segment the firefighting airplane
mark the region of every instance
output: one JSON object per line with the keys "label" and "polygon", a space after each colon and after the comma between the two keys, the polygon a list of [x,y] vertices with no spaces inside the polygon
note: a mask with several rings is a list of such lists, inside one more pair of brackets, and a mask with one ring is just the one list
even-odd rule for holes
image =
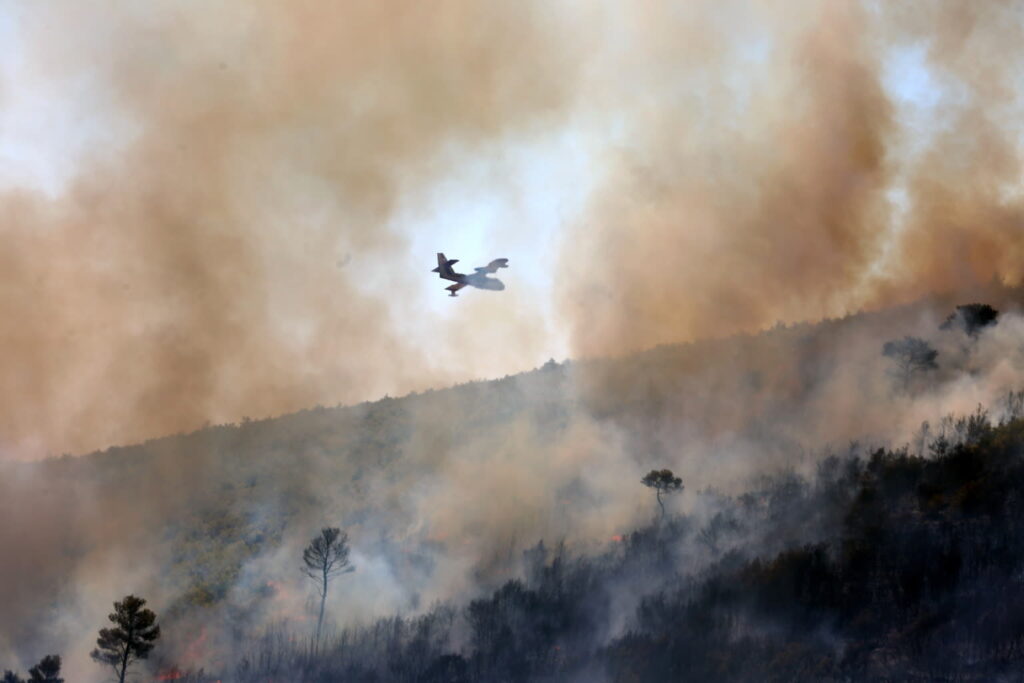
{"label": "firefighting airplane", "polygon": [[440,278],[452,281],[456,283],[446,288],[450,293],[450,297],[457,297],[456,292],[464,287],[469,286],[484,289],[500,291],[505,289],[504,284],[496,278],[488,277],[487,273],[495,273],[498,269],[507,267],[508,258],[493,259],[487,266],[475,268],[475,272],[471,274],[463,274],[455,272],[451,266],[459,261],[456,259],[447,260],[443,253],[437,253],[438,266],[430,272],[439,273]]}

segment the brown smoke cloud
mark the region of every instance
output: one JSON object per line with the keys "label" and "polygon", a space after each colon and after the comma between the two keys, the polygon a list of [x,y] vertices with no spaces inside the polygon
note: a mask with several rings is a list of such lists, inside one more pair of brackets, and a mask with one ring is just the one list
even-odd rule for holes
{"label": "brown smoke cloud", "polygon": [[431,180],[459,155],[450,154],[525,126],[545,126],[564,104],[572,81],[573,59],[556,48],[560,21],[540,3],[482,6],[473,3],[355,2],[332,6],[314,2],[240,2],[203,5],[114,3],[102,12],[72,3],[35,8],[23,18],[33,77],[54,82],[88,77],[108,110],[95,114],[116,142],[110,149],[91,149],[68,189],[55,199],[14,188],[0,194],[4,247],[0,255],[3,357],[0,361],[0,433],[7,458],[102,447],[243,417],[277,414],[321,403],[349,402],[451,380],[452,372],[431,368],[393,319],[406,311],[394,305],[423,281],[395,269],[385,278],[368,266],[404,250],[404,237],[387,223],[403,191]]}
{"label": "brown smoke cloud", "polygon": [[[5,244],[0,254],[2,437],[18,454],[91,448],[248,415],[265,415],[447,381],[446,369],[486,345],[505,364],[523,350],[539,354],[536,314],[516,288],[502,293],[513,312],[498,327],[485,299],[466,298],[462,317],[484,331],[472,340],[463,324],[433,367],[397,317],[419,274],[382,277],[364,264],[407,245],[387,221],[408,188],[428,184],[449,152],[536,126],[579,125],[605,180],[568,238],[557,293],[578,354],[604,354],[904,301],[935,290],[968,290],[994,276],[1017,283],[1019,202],[1005,191],[1020,167],[1012,134],[1014,42],[1001,12],[958,3],[908,9],[828,2],[757,3],[611,4],[569,22],[546,4],[408,3],[221,3],[216,9],[123,4],[99,18],[71,4],[31,26],[42,72],[98,72],[117,117],[119,146],[97,152],[66,195],[53,200],[14,189],[3,194]],[[162,574],[174,529],[231,499],[239,509],[292,519],[280,542],[248,565],[255,580],[284,583],[299,614],[308,588],[294,570],[298,550],[323,522],[350,527],[359,568],[332,609],[340,623],[462,595],[514,572],[520,549],[540,539],[598,543],[647,521],[654,509],[638,478],[651,467],[671,467],[687,481],[679,510],[705,485],[741,490],[752,473],[794,464],[803,451],[864,436],[900,443],[926,419],[994,402],[1023,378],[1019,317],[1008,317],[978,342],[973,373],[937,326],[950,307],[973,297],[867,319],[658,352],[619,364],[572,364],[562,392],[528,376],[476,395],[473,387],[419,397],[396,444],[379,438],[390,404],[360,407],[347,417],[298,415],[283,421],[124,452],[120,460],[42,463],[0,480],[0,546],[17,550],[0,570],[4,660],[28,663],[42,656],[25,646],[43,631],[82,681],[101,676],[85,653],[112,600],[132,590],[149,596],[162,615],[179,595]],[[928,67],[948,89],[939,129],[918,148],[883,81],[887,49],[926,40]],[[944,375],[919,396],[894,393],[880,343],[908,333],[941,347]],[[435,548],[433,574],[405,581],[388,546]],[[897,222],[892,189],[904,190],[906,218]],[[42,608],[64,586],[56,615]]]}
{"label": "brown smoke cloud", "polygon": [[[593,205],[571,234],[561,304],[573,327],[574,347],[582,354],[606,354],[663,343],[762,328],[778,321],[812,320],[912,300],[929,292],[967,289],[996,278],[1015,285],[1024,238],[1019,193],[1008,193],[1019,181],[1020,156],[1013,125],[1018,85],[1013,67],[1019,56],[1019,3],[929,3],[926,7],[896,3],[788,3],[784,12],[766,3],[692,3],[678,12],[655,2],[634,13],[619,39],[629,45],[628,63],[637,80],[629,83],[594,79],[587,89],[620,101],[624,143],[606,158],[610,169]],[[885,83],[885,67],[898,49],[925,48],[926,66],[943,93],[928,125],[906,124],[899,110],[900,86],[892,93]]]}
{"label": "brown smoke cloud", "polygon": [[1021,150],[1015,127],[1020,115],[1019,78],[1012,66],[1021,56],[1021,44],[1012,37],[1019,32],[1021,3],[1005,3],[982,6],[942,3],[940,14],[897,13],[898,18],[907,22],[914,38],[929,40],[927,58],[937,83],[956,94],[943,113],[944,126],[917,161],[906,168],[909,201],[908,222],[901,244],[900,259],[907,264],[907,282],[910,286],[955,289],[996,278],[1015,285],[1021,282],[1022,228],[1024,224],[1024,202],[1019,194]]}
{"label": "brown smoke cloud", "polygon": [[[1018,281],[1020,201],[1011,191],[1020,161],[1011,123],[1016,119],[1014,4],[933,3],[925,11],[900,5],[799,2],[785,8],[737,0],[673,5],[654,2],[600,8],[534,3],[483,7],[465,2],[423,3],[223,3],[214,8],[172,4],[113,4],[102,14],[72,3],[36,8],[23,21],[33,77],[46,81],[89,81],[112,146],[89,150],[68,190],[54,199],[17,188],[4,190],[0,296],[3,305],[0,432],[7,458],[103,447],[218,422],[406,391],[466,377],[466,367],[513,366],[517,357],[534,360],[561,330],[546,329],[531,301],[506,296],[503,315],[484,305],[465,306],[455,319],[461,335],[429,357],[401,320],[419,312],[403,302],[423,281],[388,257],[408,249],[406,236],[389,222],[398,206],[481,145],[535,130],[576,130],[592,151],[599,183],[583,216],[569,226],[555,294],[575,354],[603,354],[870,308],[990,280]],[[893,49],[924,45],[927,66],[944,93],[927,135],[908,126],[882,80]]]}

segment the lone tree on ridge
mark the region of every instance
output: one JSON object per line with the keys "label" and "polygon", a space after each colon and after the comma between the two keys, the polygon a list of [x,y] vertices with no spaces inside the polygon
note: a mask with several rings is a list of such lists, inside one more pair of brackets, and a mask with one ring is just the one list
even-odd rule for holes
{"label": "lone tree on ridge", "polygon": [[665,510],[661,495],[666,495],[683,490],[683,486],[681,478],[675,477],[672,471],[668,469],[663,470],[653,470],[646,475],[641,479],[641,483],[648,487],[655,489],[657,501],[660,507],[661,515],[660,517],[663,521],[665,514]]}

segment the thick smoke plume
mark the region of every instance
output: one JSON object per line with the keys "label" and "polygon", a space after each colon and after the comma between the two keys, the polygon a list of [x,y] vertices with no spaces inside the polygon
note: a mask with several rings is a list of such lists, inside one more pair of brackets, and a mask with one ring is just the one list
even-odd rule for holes
{"label": "thick smoke plume", "polygon": [[[0,365],[0,432],[7,458],[82,451],[242,417],[278,414],[321,403],[347,402],[433,385],[461,372],[432,368],[396,320],[403,301],[425,285],[427,278],[395,257],[388,273],[375,272],[383,254],[404,254],[406,237],[387,223],[401,196],[446,170],[453,148],[465,149],[521,128],[545,125],[571,93],[573,57],[553,48],[563,28],[542,3],[481,7],[473,3],[357,2],[331,8],[318,3],[231,2],[212,8],[199,5],[115,3],[102,11],[67,2],[23,11],[19,25],[32,80],[68,85],[86,80],[101,108],[90,123],[110,128],[108,149],[88,149],[68,187],[55,198],[14,187],[0,194],[4,248],[0,254],[3,356]],[[425,274],[434,255],[428,252],[413,261]]]}
{"label": "thick smoke plume", "polygon": [[[56,198],[13,186],[4,191],[2,418],[5,458],[87,450],[223,421],[424,388],[487,366],[451,359],[486,354],[504,368],[535,357],[560,330],[546,329],[527,299],[500,315],[486,307],[456,318],[460,341],[439,345],[432,334],[409,334],[423,278],[392,257],[407,248],[407,236],[392,221],[401,202],[489,144],[540,131],[572,131],[590,152],[596,188],[567,234],[555,292],[574,353],[595,355],[836,315],[999,279],[1016,284],[1020,252],[1016,83],[1017,3],[932,3],[926,9],[864,3],[791,2],[784,13],[762,2],[653,3],[601,9],[544,3],[484,8],[456,1],[427,9],[415,3],[351,3],[332,9],[313,3],[228,3],[217,6],[114,4],[101,13],[69,3],[23,10],[18,16],[26,80],[88,93],[105,148],[89,148]],[[891,66],[906,54],[918,55],[917,94]],[[427,341],[447,349],[440,366],[421,350]]]}
{"label": "thick smoke plume", "polygon": [[[307,592],[295,567],[302,546],[322,524],[343,524],[351,533],[356,568],[329,608],[340,626],[476,594],[519,572],[521,551],[541,539],[595,548],[651,519],[653,502],[638,480],[650,468],[671,467],[688,486],[670,505],[702,518],[710,513],[695,493],[711,486],[735,493],[764,470],[812,468],[821,449],[867,438],[878,444],[908,442],[924,420],[972,409],[1024,384],[1018,292],[987,286],[992,279],[1017,284],[1021,237],[1016,175],[1013,5],[934,3],[925,9],[865,3],[788,2],[785,14],[765,2],[706,2],[593,7],[462,3],[255,3],[114,5],[100,17],[74,4],[27,13],[26,41],[41,79],[75,79],[87,72],[110,111],[111,147],[93,151],[67,189],[55,198],[15,188],[4,191],[0,299],[3,303],[0,431],[5,459],[106,446],[196,427],[445,383],[462,371],[429,363],[422,338],[407,333],[420,273],[379,273],[363,264],[407,248],[408,236],[390,222],[399,204],[477,146],[536,129],[573,129],[592,151],[598,187],[567,232],[555,294],[575,355],[615,355],[667,342],[717,338],[620,359],[576,362],[499,382],[211,430],[81,458],[9,465],[0,479],[0,548],[12,549],[0,570],[0,662],[25,666],[50,650],[63,652],[74,681],[101,676],[85,654],[112,601],[135,590],[168,619],[167,661],[212,666],[246,630],[284,617],[302,623]],[[510,288],[500,311],[471,298],[447,348],[468,356],[488,344],[507,362],[543,347],[530,300]],[[884,340],[916,335],[938,348],[941,369],[913,394],[894,390],[881,350]],[[971,343],[937,328],[954,304],[985,299],[1005,312],[1002,322]],[[938,99],[906,99],[887,72],[900,54],[918,55]],[[785,321],[814,320],[876,308],[872,315],[720,339]],[[630,589],[616,608],[624,625],[642,588]]]}
{"label": "thick smoke plume", "polygon": [[[769,3],[708,2],[670,8],[661,2],[621,12],[611,37],[620,50],[604,56],[630,78],[610,79],[608,62],[585,84],[586,97],[613,101],[615,145],[602,160],[609,171],[590,211],[576,226],[564,263],[571,276],[562,281],[563,308],[572,321],[575,349],[584,354],[606,354],[663,343],[762,328],[777,322],[816,319],[913,300],[929,292],[959,290],[992,280],[1019,283],[1023,216],[1019,188],[1018,100],[1019,4],[802,2],[787,4],[785,13]],[[912,74],[897,70],[908,55],[918,58]]]}

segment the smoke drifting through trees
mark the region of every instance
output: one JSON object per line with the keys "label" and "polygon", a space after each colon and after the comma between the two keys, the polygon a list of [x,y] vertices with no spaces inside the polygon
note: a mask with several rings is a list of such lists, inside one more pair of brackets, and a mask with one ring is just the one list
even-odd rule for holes
{"label": "smoke drifting through trees", "polygon": [[970,337],[975,337],[986,327],[996,324],[1000,313],[988,304],[976,304],[958,305],[956,310],[946,319],[940,327],[943,331],[954,329],[963,331]]}
{"label": "smoke drifting through trees", "polygon": [[29,670],[29,679],[23,679],[15,673],[9,670],[5,671],[0,683],[64,683],[64,679],[60,677],[61,667],[61,657],[58,655],[45,655],[40,662]]}
{"label": "smoke drifting through trees", "polygon": [[[737,497],[706,490],[700,494],[705,509],[638,529],[595,555],[583,556],[561,545],[551,551],[542,541],[522,553],[523,574],[463,604],[436,605],[411,618],[395,615],[344,630],[313,655],[288,627],[280,625],[249,641],[245,656],[219,670],[236,683],[256,683],[270,679],[434,682],[568,680],[642,681],[692,677],[701,680],[859,680],[960,677],[999,680],[1020,669],[1019,618],[1013,608],[1022,589],[1015,577],[1024,536],[1020,529],[1021,498],[1016,492],[1024,477],[1024,426],[1017,397],[997,424],[983,411],[951,420],[952,429],[928,443],[929,457],[912,456],[904,449],[827,456],[808,477],[785,471],[764,478]],[[643,592],[624,632],[614,627],[616,600],[633,587]]]}
{"label": "smoke drifting through trees", "polygon": [[355,571],[349,559],[348,535],[337,528],[322,528],[321,534],[313,539],[303,552],[302,559],[303,563],[302,572],[314,582],[321,599],[314,640],[314,649],[319,648],[326,601],[330,581],[338,575]]}
{"label": "smoke drifting through trees", "polygon": [[[770,334],[657,349],[618,362],[576,363],[497,383],[208,431],[84,459],[7,468],[0,480],[0,547],[17,548],[0,568],[0,652],[4,663],[40,654],[23,644],[50,641],[75,681],[95,675],[87,636],[125,585],[140,585],[156,606],[221,610],[202,639],[185,617],[173,642],[198,661],[240,645],[227,625],[248,614],[253,631],[269,618],[307,619],[294,565],[309,526],[326,518],[352,523],[360,571],[346,585],[346,610],[328,611],[341,625],[494,588],[518,569],[519,549],[541,538],[584,546],[607,542],[650,519],[650,492],[635,485],[638,472],[669,465],[695,492],[712,485],[739,492],[750,477],[785,465],[812,468],[816,449],[854,439],[903,440],[937,415],[966,412],[1023,383],[1017,292],[964,292],[994,275],[1014,281],[1020,257],[1016,194],[1001,191],[1019,167],[1014,145],[1006,144],[1007,76],[1020,40],[999,6],[938,4],[912,12],[839,3],[788,3],[785,18],[745,3],[696,2],[673,14],[654,4],[558,18],[516,2],[485,21],[458,2],[424,15],[414,6],[345,3],[354,16],[328,16],[303,3],[222,5],[221,14],[192,15],[177,7],[164,23],[122,8],[108,17],[62,15],[31,30],[73,26],[78,41],[46,40],[49,68],[62,72],[71,61],[97,65],[136,130],[56,200],[8,192],[4,282],[3,439],[33,452],[127,441],[191,426],[382,393],[393,386],[440,385],[440,377],[392,326],[401,296],[421,283],[416,274],[377,295],[359,288],[349,270],[366,256],[403,248],[401,232],[384,227],[401,190],[428,180],[444,151],[533,127],[579,126],[607,177],[569,240],[558,289],[577,353],[608,353],[908,300],[922,293],[952,289],[955,297],[822,325],[780,326]],[[882,81],[890,52],[927,37],[923,60],[942,85],[970,84],[942,113],[948,126],[923,139],[908,139]],[[879,344],[909,334],[935,345],[944,363],[921,396],[892,397]],[[968,373],[936,329],[953,305],[978,299],[997,303],[1008,315],[978,336]],[[310,267],[309,254],[356,253],[346,269]],[[620,628],[643,591],[629,582],[611,624]],[[118,28],[93,60],[96,21]],[[712,517],[721,510],[686,493],[678,503]],[[725,531],[701,537],[710,556],[727,545]],[[60,601],[61,611],[40,621],[39,596]],[[889,189],[907,197],[895,230]],[[473,333],[499,317],[480,306]],[[342,301],[345,319],[328,316]]]}
{"label": "smoke drifting through trees", "polygon": [[[984,297],[1008,313],[979,335],[970,353],[970,367],[943,345],[943,363],[919,395],[894,394],[880,347],[884,339],[908,335],[955,347],[964,336],[937,329],[955,304],[941,302],[742,337],[660,349],[611,361],[553,364],[525,375],[343,409],[318,409],[275,420],[228,426],[106,453],[19,466],[0,479],[0,508],[8,521],[32,512],[31,523],[0,526],[4,547],[19,548],[0,569],[2,666],[37,655],[36,646],[65,656],[68,677],[90,682],[98,667],[87,658],[97,620],[109,610],[109,597],[135,585],[160,612],[163,637],[155,666],[200,666],[255,646],[242,635],[257,633],[268,623],[287,618],[294,633],[311,634],[318,611],[296,566],[310,529],[329,519],[342,520],[357,541],[351,554],[361,570],[345,578],[326,605],[325,635],[332,639],[335,629],[393,613],[418,614],[436,601],[484,594],[525,571],[519,551],[543,539],[581,551],[597,550],[652,519],[653,493],[637,483],[641,473],[668,465],[688,486],[672,507],[703,523],[726,511],[701,493],[710,486],[738,495],[760,474],[790,467],[813,472],[819,452],[829,444],[906,442],[926,419],[934,423],[929,442],[943,429],[936,416],[969,413],[980,402],[994,407],[1009,388],[1024,386],[1024,322],[1010,302],[1022,293],[1010,291]],[[727,514],[678,559],[689,572],[732,546]],[[623,628],[645,588],[642,580],[615,593],[610,628]],[[790,541],[797,522],[783,517],[771,521],[772,539]],[[603,377],[619,390],[597,398],[586,388],[593,377]],[[62,607],[49,619],[39,619],[40,599],[54,597]],[[771,551],[761,538],[741,541]],[[801,517],[800,524],[825,524],[822,520]]]}
{"label": "smoke drifting through trees", "polygon": [[908,336],[900,340],[889,341],[884,344],[882,350],[883,355],[891,359],[894,363],[894,367],[891,372],[900,387],[905,391],[909,389],[912,380],[915,376],[939,368],[936,359],[939,353],[922,339]]}

